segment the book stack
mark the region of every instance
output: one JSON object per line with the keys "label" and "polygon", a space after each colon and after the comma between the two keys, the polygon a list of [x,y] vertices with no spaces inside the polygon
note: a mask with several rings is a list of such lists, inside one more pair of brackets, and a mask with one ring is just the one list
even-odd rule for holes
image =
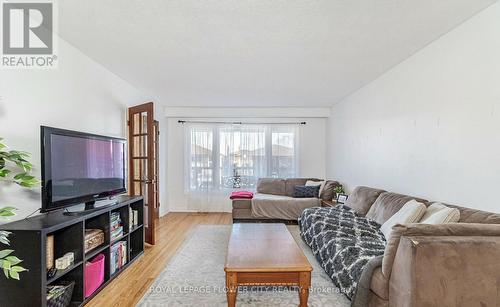
{"label": "book stack", "polygon": [[111,246],[110,254],[110,268],[111,274],[113,274],[122,268],[127,262],[127,242],[125,241],[121,241]]}
{"label": "book stack", "polygon": [[140,225],[141,225],[139,219],[139,212],[138,210],[134,210],[131,208],[129,208],[129,222],[130,228],[134,228]]}
{"label": "book stack", "polygon": [[124,233],[123,230],[123,226],[119,212],[112,212],[111,215],[111,240],[114,240],[121,237]]}

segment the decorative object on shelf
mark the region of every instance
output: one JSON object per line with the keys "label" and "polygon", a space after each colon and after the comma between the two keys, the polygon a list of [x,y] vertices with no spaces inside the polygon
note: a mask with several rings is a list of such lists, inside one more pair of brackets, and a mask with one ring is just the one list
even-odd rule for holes
{"label": "decorative object on shelf", "polygon": [[112,275],[121,269],[127,262],[127,242],[125,241],[121,241],[111,246],[110,253],[110,267],[111,275]]}
{"label": "decorative object on shelf", "polygon": [[104,281],[105,259],[104,254],[99,254],[91,260],[85,264],[85,274],[86,278],[85,279],[84,292],[85,298],[89,297],[102,285]]}
{"label": "decorative object on shelf", "polygon": [[66,269],[74,263],[74,253],[70,252],[68,253],[67,253],[62,257],[56,259],[55,262],[55,266],[57,270],[64,270]]}
{"label": "decorative object on shelf", "polygon": [[114,240],[119,238],[124,235],[123,226],[121,219],[120,212],[116,211],[111,213],[111,240]]}
{"label": "decorative object on shelf", "polygon": [[65,270],[68,266],[69,268],[69,264],[66,263],[64,257],[60,257],[62,258],[57,258],[55,262],[55,266],[57,270]]}
{"label": "decorative object on shelf", "polygon": [[[3,139],[0,137],[0,179],[5,182],[14,183],[22,187],[29,188],[37,186],[40,181],[30,174],[33,166],[28,160],[30,153],[13,150],[8,150],[7,146],[3,143]],[[12,254],[15,250],[9,249],[4,250],[0,250],[0,269],[2,269],[6,278],[12,278],[17,280],[21,279],[19,273],[27,270],[19,264],[23,261]],[[14,216],[16,208],[12,207],[0,208],[0,218]],[[12,232],[0,231],[0,244],[10,245],[9,237]],[[11,177],[11,176],[14,171],[15,175]]]}
{"label": "decorative object on shelf", "polygon": [[133,210],[133,215],[134,219],[133,223],[134,222],[133,226],[135,227],[139,226],[139,211],[137,210]]}
{"label": "decorative object on shelf", "polygon": [[85,245],[84,249],[85,253],[86,253],[97,247],[105,243],[105,238],[104,231],[100,229],[86,229],[85,232]]}
{"label": "decorative object on shelf", "polygon": [[65,259],[71,263],[74,263],[74,254],[73,252],[69,252],[67,253],[62,257],[67,258]]}
{"label": "decorative object on shelf", "polygon": [[131,208],[129,208],[129,228],[135,228],[139,226],[139,214],[138,210],[134,210]]}
{"label": "decorative object on shelf", "polygon": [[56,285],[52,285],[47,287],[47,307],[66,307],[70,305],[74,287],[76,283],[73,281],[69,282],[65,281],[61,281]]}
{"label": "decorative object on shelf", "polygon": [[349,195],[343,194],[338,194],[337,197],[337,203],[340,204],[345,204],[346,200],[347,202],[348,196]]}
{"label": "decorative object on shelf", "polygon": [[337,185],[334,189],[335,196],[335,200],[337,200],[339,195],[342,194],[346,194],[346,193],[342,185],[338,186]]}
{"label": "decorative object on shelf", "polygon": [[47,235],[46,246],[46,262],[47,270],[54,268],[54,235],[49,235],[48,237]]}

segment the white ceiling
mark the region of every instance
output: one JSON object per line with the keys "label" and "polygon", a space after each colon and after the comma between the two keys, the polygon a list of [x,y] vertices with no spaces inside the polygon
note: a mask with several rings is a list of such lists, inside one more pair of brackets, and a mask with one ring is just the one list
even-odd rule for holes
{"label": "white ceiling", "polygon": [[155,98],[156,102],[169,106],[230,106],[247,107],[272,106],[329,106],[375,78],[496,0],[319,0],[315,1],[227,0],[151,0],[147,1],[87,0],[59,0],[59,32],[62,37],[113,72]]}

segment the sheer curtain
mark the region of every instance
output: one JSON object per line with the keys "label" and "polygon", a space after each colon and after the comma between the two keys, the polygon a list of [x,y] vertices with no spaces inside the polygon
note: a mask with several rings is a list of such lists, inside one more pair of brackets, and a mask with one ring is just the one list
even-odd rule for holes
{"label": "sheer curtain", "polygon": [[184,125],[185,137],[185,192],[188,209],[201,212],[216,211],[227,211],[230,207],[229,195],[231,191],[242,189],[255,190],[258,177],[292,177],[297,176],[298,150],[298,125],[267,125],[255,124],[239,125],[190,123]]}
{"label": "sheer curtain", "polygon": [[215,138],[216,134],[212,125],[198,124],[186,124],[184,129],[185,135],[185,191],[187,206],[188,210],[203,212],[211,211],[212,204],[221,199],[221,195],[214,184],[215,160],[216,155],[214,151],[216,149],[215,142]]}

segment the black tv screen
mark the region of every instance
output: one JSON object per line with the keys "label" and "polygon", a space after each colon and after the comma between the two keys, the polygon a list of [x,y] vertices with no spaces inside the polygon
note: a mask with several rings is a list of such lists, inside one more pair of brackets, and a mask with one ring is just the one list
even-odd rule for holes
{"label": "black tv screen", "polygon": [[125,179],[125,140],[117,138],[108,137],[42,126],[41,130],[42,164],[42,211],[45,212],[81,203],[85,203],[122,193],[126,191]]}

